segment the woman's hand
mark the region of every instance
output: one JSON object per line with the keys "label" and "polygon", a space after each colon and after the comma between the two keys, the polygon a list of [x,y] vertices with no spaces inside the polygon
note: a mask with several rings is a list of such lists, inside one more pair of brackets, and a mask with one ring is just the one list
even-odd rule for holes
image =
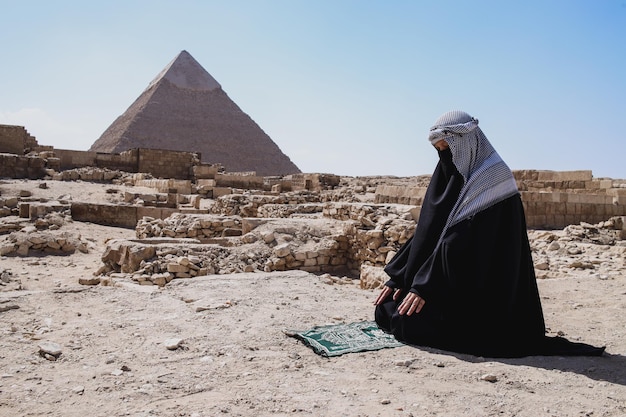
{"label": "woman's hand", "polygon": [[377,298],[374,303],[374,305],[378,305],[382,303],[392,292],[394,292],[393,297],[393,301],[397,300],[402,292],[402,290],[400,289],[394,289],[390,287],[385,285],[383,289]]}
{"label": "woman's hand", "polygon": [[410,316],[414,313],[419,313],[425,304],[425,300],[415,293],[409,292],[403,300],[398,309],[398,313],[401,315],[405,315]]}

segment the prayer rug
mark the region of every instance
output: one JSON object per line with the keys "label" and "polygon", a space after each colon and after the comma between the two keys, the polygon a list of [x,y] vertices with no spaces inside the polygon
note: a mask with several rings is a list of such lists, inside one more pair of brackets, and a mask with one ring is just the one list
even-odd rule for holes
{"label": "prayer rug", "polygon": [[306,331],[286,331],[285,334],[301,340],[318,354],[326,357],[337,356],[349,353],[377,350],[385,348],[404,346],[404,344],[397,341],[393,336],[386,333],[381,330],[374,321],[366,321],[354,323],[322,326],[318,326]]}

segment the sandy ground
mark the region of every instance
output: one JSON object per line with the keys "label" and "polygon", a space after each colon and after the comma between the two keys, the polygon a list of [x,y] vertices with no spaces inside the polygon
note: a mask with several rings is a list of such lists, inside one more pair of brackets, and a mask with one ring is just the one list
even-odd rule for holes
{"label": "sandy ground", "polygon": [[[535,357],[496,360],[429,349],[403,347],[324,358],[282,331],[289,329],[307,329],[317,325],[372,320],[375,291],[362,290],[356,285],[328,285],[315,275],[298,271],[209,276],[174,281],[164,288],[141,286],[119,278],[116,287],[78,285],[80,276],[90,276],[98,267],[106,238],[133,237],[135,231],[75,222],[63,226],[93,243],[90,253],[41,257],[0,257],[0,269],[9,270],[22,288],[0,291],[0,416],[287,416],[625,416],[626,408],[626,277],[622,272],[604,278],[576,276],[538,280],[549,332],[561,332],[570,339],[608,347],[604,356],[595,358]],[[64,183],[63,193],[90,193],[90,200],[111,198],[103,186],[94,191]],[[55,362],[39,355],[39,344],[54,341],[63,351]],[[170,351],[166,346],[176,338],[180,348]],[[51,183],[47,190],[35,191],[61,195]],[[488,383],[483,377],[489,374],[497,381]]]}

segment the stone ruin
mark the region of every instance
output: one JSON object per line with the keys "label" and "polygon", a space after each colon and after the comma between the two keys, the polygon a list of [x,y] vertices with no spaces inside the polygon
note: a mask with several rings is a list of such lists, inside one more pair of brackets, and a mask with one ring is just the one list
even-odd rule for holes
{"label": "stone ruin", "polygon": [[187,278],[199,275],[262,271],[268,272],[298,269],[310,272],[358,276],[362,265],[383,266],[391,255],[412,235],[415,225],[408,206],[334,203],[326,203],[320,206],[323,211],[312,215],[307,205],[292,207],[284,217],[245,217],[217,214],[191,214],[177,213],[165,219],[145,217],[136,225],[137,240],[128,241],[110,241],[103,259],[104,265],[97,274],[126,273],[139,283],[162,285],[176,278]]}
{"label": "stone ruin", "polygon": [[[429,176],[410,178],[382,177],[342,178],[338,181],[327,175],[311,174],[306,183],[318,185],[311,190],[277,192],[276,183],[247,182],[248,189],[226,187],[217,174],[208,182],[155,179],[147,175],[83,168],[59,173],[50,172],[46,181],[67,181],[109,178],[112,203],[104,204],[68,200],[42,201],[25,192],[18,197],[0,197],[0,213],[13,220],[0,223],[0,254],[4,256],[26,256],[33,253],[58,254],[92,250],[93,244],[63,232],[63,224],[75,221],[86,221],[135,229],[136,239],[109,241],[102,257],[102,265],[94,276],[80,279],[83,284],[113,285],[117,279],[131,279],[139,284],[164,286],[173,279],[188,279],[198,275],[229,274],[241,272],[299,270],[322,274],[337,283],[353,282],[356,277],[363,288],[378,287],[385,281],[383,267],[413,232]],[[561,237],[551,231],[537,239],[536,248],[538,277],[556,274],[557,268],[580,268],[594,265],[592,261],[549,266],[541,253],[552,250],[574,251],[565,241],[614,247],[618,256],[623,256],[626,233],[623,194],[626,184],[623,180],[593,180],[586,171],[569,173],[524,171],[515,173],[530,220],[537,212],[554,210],[554,200],[567,199],[577,217],[564,228],[550,226],[546,229],[560,229]],[[123,184],[153,188],[155,193],[120,193],[115,186]],[[608,206],[589,210],[598,200]],[[575,197],[587,203],[573,203]],[[568,204],[560,204],[567,214]],[[563,180],[583,177],[588,180]]]}
{"label": "stone ruin", "polygon": [[[110,241],[102,258],[102,265],[95,276],[81,279],[81,283],[111,285],[118,279],[131,279],[139,284],[164,286],[172,280],[204,275],[260,271],[279,271],[297,269],[327,275],[327,279],[340,283],[352,282],[358,276],[363,289],[377,287],[386,279],[382,269],[403,243],[412,235],[430,176],[403,178],[383,176],[351,178],[321,173],[259,176],[254,172],[227,173],[219,164],[203,164],[194,153],[151,149],[134,149],[117,155],[92,152],[67,151],[38,146],[22,129],[7,129],[21,138],[19,144],[28,155],[0,153],[0,177],[39,179],[42,188],[50,181],[85,181],[109,184],[110,202],[104,205],[61,197],[55,200],[38,199],[25,192],[18,196],[0,197],[0,218],[11,219],[0,223],[0,256],[28,256],[34,253],[56,255],[90,251],[94,244],[63,230],[64,223],[80,221],[135,229],[136,239]],[[577,255],[581,245],[603,245],[608,256],[624,256],[626,201],[626,180],[593,178],[591,171],[560,172],[526,170],[514,172],[526,212],[528,228],[547,231],[537,236],[534,249],[538,277],[560,276],[563,270],[601,268],[602,260],[572,260],[565,264],[550,263],[549,253]],[[121,185],[131,187],[146,187],[154,192],[120,192]]]}

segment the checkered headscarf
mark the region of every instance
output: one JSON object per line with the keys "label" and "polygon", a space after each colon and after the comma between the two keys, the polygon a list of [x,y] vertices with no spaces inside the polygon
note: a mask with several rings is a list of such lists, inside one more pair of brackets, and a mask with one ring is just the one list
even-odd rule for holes
{"label": "checkered headscarf", "polygon": [[441,236],[442,238],[448,228],[514,195],[519,192],[511,171],[497,153],[478,126],[478,120],[461,111],[451,111],[441,116],[430,130],[429,140],[433,144],[443,139],[449,144],[453,162],[459,172],[464,178],[465,182],[460,192],[459,197],[450,214]]}

